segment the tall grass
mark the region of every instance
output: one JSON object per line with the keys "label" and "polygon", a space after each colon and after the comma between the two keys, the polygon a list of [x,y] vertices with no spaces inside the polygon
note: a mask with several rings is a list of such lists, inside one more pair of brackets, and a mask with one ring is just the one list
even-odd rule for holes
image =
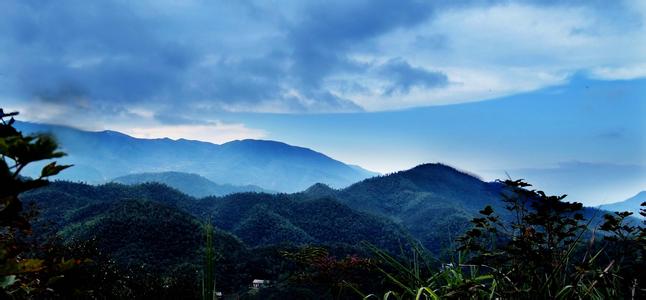
{"label": "tall grass", "polygon": [[204,226],[205,236],[205,249],[204,266],[201,286],[202,290],[202,300],[215,300],[217,296],[216,293],[215,266],[215,251],[213,241],[214,232],[214,228],[210,222]]}
{"label": "tall grass", "polygon": [[437,263],[421,246],[412,246],[410,258],[404,259],[395,257],[385,251],[370,244],[366,244],[367,248],[372,251],[378,262],[377,268],[384,274],[387,279],[397,287],[382,294],[365,294],[355,289],[364,299],[381,299],[385,300],[392,299],[398,300],[409,299],[442,299],[446,298],[475,299],[494,299],[497,284],[494,276],[480,271],[481,266],[465,264],[463,256],[461,252],[450,262],[437,267]]}

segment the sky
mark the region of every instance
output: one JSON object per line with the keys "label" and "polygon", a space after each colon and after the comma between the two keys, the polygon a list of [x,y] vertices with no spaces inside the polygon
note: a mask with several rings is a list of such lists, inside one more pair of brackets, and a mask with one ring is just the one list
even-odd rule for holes
{"label": "sky", "polygon": [[20,111],[22,120],[67,125],[88,130],[115,130],[139,137],[186,138],[220,143],[243,138],[272,139],[314,149],[342,161],[385,173],[408,168],[424,162],[444,162],[491,180],[507,176],[525,178],[552,193],[567,193],[588,204],[623,200],[646,188],[646,0],[604,1],[378,1],[17,1],[0,1],[0,107]]}

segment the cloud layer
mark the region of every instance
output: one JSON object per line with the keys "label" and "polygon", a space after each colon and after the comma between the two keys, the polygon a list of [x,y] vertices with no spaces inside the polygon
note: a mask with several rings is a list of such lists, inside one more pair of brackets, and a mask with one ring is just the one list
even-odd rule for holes
{"label": "cloud layer", "polygon": [[528,91],[565,82],[573,73],[584,72],[601,79],[628,79],[646,76],[646,5],[641,1],[590,2],[586,1],[545,2],[541,1],[494,2],[470,1],[287,1],[276,3],[261,1],[116,1],[3,1],[0,5],[0,99],[20,108],[37,106],[56,107],[62,112],[39,118],[63,123],[65,113],[81,112],[93,118],[109,116],[149,118],[165,124],[164,113],[181,111],[187,121],[196,116],[213,123],[221,112],[254,112],[307,113],[377,111],[475,101]]}

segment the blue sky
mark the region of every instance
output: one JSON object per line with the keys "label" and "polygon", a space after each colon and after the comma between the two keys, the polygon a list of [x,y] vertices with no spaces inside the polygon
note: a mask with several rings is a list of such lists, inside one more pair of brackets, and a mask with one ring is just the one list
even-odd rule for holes
{"label": "blue sky", "polygon": [[431,161],[445,162],[490,179],[502,177],[506,170],[512,177],[525,177],[551,192],[567,193],[587,203],[620,200],[646,188],[646,103],[646,2],[637,0],[613,1],[154,1],[1,1],[0,8],[0,101],[5,108],[20,110],[24,120],[68,125],[91,130],[113,129],[140,137],[187,138],[218,142],[244,138],[274,139],[315,149],[341,160],[384,173]]}

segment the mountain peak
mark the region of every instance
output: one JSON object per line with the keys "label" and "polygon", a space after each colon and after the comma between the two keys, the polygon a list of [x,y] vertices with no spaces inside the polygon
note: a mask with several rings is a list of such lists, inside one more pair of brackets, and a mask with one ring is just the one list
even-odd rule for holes
{"label": "mountain peak", "polygon": [[112,136],[124,136],[131,137],[123,133],[117,131],[109,130],[98,131],[101,133]]}
{"label": "mountain peak", "polygon": [[437,162],[438,163],[426,163],[418,165],[408,170],[411,171],[449,171],[463,173],[467,173],[456,168],[446,164]]}
{"label": "mountain peak", "polygon": [[482,180],[479,176],[456,168],[442,163],[427,163],[425,164],[421,164],[411,169],[395,173],[406,176],[419,177],[429,179],[440,178],[445,181],[447,176],[454,177],[459,177],[464,179],[468,179],[480,181]]}
{"label": "mountain peak", "polygon": [[334,196],[337,192],[338,191],[325,184],[321,183],[316,183],[304,191],[304,193],[313,196],[321,197]]}
{"label": "mountain peak", "polygon": [[254,139],[242,139],[240,140],[235,140],[224,143],[223,145],[230,144],[242,144],[263,145],[280,146],[285,147],[296,147],[282,142],[272,140]]}

